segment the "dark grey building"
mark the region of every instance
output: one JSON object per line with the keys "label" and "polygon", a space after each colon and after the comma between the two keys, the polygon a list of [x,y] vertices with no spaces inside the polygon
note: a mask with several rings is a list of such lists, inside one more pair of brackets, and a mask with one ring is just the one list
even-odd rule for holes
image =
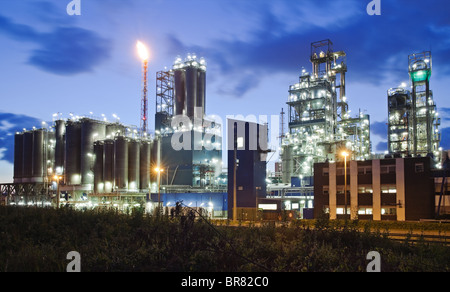
{"label": "dark grey building", "polygon": [[[233,219],[234,197],[234,192],[236,192],[236,203],[238,218],[242,218],[246,214],[250,217],[249,213],[253,212],[256,214],[258,198],[265,198],[266,194],[266,159],[268,151],[268,126],[254,123],[229,119],[227,124],[228,152],[228,218]],[[248,210],[253,208],[253,211]]]}

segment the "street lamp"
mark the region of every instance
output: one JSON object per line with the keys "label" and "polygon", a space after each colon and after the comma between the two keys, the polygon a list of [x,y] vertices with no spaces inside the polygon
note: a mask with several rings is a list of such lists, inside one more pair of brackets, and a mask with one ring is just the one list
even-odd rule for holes
{"label": "street lamp", "polygon": [[60,180],[63,178],[60,176],[55,175],[53,178],[56,180],[57,184],[57,191],[56,200],[57,208],[59,208],[60,204]]}
{"label": "street lamp", "polygon": [[345,151],[344,150],[341,154],[344,158],[344,189],[345,207],[344,211],[345,219],[347,216],[347,158],[349,155],[349,153]]}
{"label": "street lamp", "polygon": [[[165,170],[157,166],[157,168],[155,168],[155,172],[157,173],[158,185],[158,209],[161,210],[161,202],[160,198],[161,192],[160,193],[161,189],[160,185],[161,183],[161,173]],[[158,212],[160,212],[159,210]]]}

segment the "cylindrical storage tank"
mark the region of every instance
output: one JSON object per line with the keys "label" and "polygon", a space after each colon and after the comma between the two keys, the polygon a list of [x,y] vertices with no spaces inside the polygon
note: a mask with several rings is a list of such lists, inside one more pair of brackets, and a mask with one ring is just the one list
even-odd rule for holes
{"label": "cylindrical storage tank", "polygon": [[175,70],[174,73],[174,83],[175,109],[174,108],[175,115],[183,115],[185,111],[186,101],[186,80],[185,71],[183,70]]}
{"label": "cylindrical storage tank", "polygon": [[65,154],[65,129],[66,131],[65,121],[61,120],[57,120],[56,122],[55,120],[55,171],[57,175],[63,175],[64,166]]}
{"label": "cylindrical storage tank", "polygon": [[97,140],[103,140],[105,136],[106,129],[106,125],[101,122],[89,119],[83,119],[81,122],[81,159],[80,163],[82,179],[81,182],[84,185],[90,185],[94,184],[94,175],[93,171],[94,163],[94,142]]}
{"label": "cylindrical storage tank", "polygon": [[106,193],[110,193],[113,191],[114,179],[114,140],[106,140],[104,141],[103,150],[103,176],[104,190]]}
{"label": "cylindrical storage tank", "polygon": [[34,130],[33,133],[33,147],[32,154],[33,152],[32,165],[32,182],[44,182],[44,177],[45,153],[44,149],[45,147],[44,143],[45,139],[44,134],[44,130]]}
{"label": "cylindrical storage tank", "polygon": [[15,135],[14,154],[14,183],[21,183],[23,178],[23,164],[24,142],[24,134],[22,133],[18,133]]}
{"label": "cylindrical storage tank", "polygon": [[149,141],[142,141],[140,147],[140,189],[143,191],[148,191],[150,186],[151,156],[151,142]]}
{"label": "cylindrical storage tank", "polygon": [[128,189],[131,191],[139,191],[140,183],[140,144],[139,142],[135,140],[131,140],[128,145]]}
{"label": "cylindrical storage tank", "polygon": [[104,145],[102,141],[98,141],[94,143],[94,165],[93,169],[94,181],[94,193],[103,193],[105,190],[105,185],[103,180],[104,178],[103,168],[104,164]]}
{"label": "cylindrical storage tank", "polygon": [[47,175],[53,175],[55,172],[55,132],[53,131],[47,131],[46,134],[46,159],[47,159],[46,163],[46,167],[43,172]]}
{"label": "cylindrical storage tank", "polygon": [[117,123],[112,123],[114,124],[107,124],[106,127],[106,138],[109,139],[114,139],[114,137],[119,136],[124,136],[126,131],[126,127],[121,124]]}
{"label": "cylindrical storage tank", "polygon": [[186,68],[186,115],[189,117],[194,117],[195,110],[197,97],[197,84],[198,78],[197,74],[198,70],[196,67],[190,66]]}
{"label": "cylindrical storage tank", "polygon": [[115,157],[114,164],[115,189],[115,190],[119,191],[128,190],[128,140],[122,136],[117,136],[114,141],[114,153]]}
{"label": "cylindrical storage tank", "polygon": [[290,183],[291,181],[291,176],[293,172],[293,164],[292,151],[293,149],[291,145],[287,145],[283,147],[282,158],[282,172],[283,170],[282,177],[283,183]]}
{"label": "cylindrical storage tank", "polygon": [[64,165],[65,173],[65,183],[68,185],[80,185],[81,183],[81,125],[79,122],[69,121],[66,126],[65,145],[65,167]]}
{"label": "cylindrical storage tank", "polygon": [[25,132],[23,138],[24,136],[23,147],[23,177],[22,182],[31,182],[31,179],[33,171],[33,161],[32,163],[33,157],[33,132]]}
{"label": "cylindrical storage tank", "polygon": [[205,114],[205,105],[206,99],[205,101],[206,95],[206,72],[202,70],[198,70],[198,78],[197,91],[196,108],[201,108],[201,112],[200,113],[196,113],[196,117],[203,118]]}

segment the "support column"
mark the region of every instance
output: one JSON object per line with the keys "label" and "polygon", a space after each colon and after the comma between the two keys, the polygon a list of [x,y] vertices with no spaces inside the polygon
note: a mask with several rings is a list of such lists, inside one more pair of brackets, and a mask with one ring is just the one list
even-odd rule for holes
{"label": "support column", "polygon": [[351,220],[356,220],[358,217],[358,169],[358,165],[357,161],[350,161],[350,210]]}
{"label": "support column", "polygon": [[329,203],[330,215],[330,219],[335,220],[337,217],[337,212],[336,208],[337,202],[337,189],[336,174],[337,176],[336,169],[336,163],[329,163]]}
{"label": "support column", "polygon": [[372,160],[372,179],[373,201],[373,220],[378,221],[382,220],[381,219],[381,179],[380,160]]}
{"label": "support column", "polygon": [[404,159],[402,158],[397,158],[396,161],[396,180],[397,198],[396,203],[400,205],[397,205],[397,221],[405,221],[406,219],[406,214],[405,209],[406,205],[405,198],[405,180]]}

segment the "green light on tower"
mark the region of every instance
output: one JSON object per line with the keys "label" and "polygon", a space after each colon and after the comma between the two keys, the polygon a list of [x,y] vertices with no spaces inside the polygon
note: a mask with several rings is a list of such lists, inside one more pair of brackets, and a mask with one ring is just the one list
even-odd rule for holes
{"label": "green light on tower", "polygon": [[429,81],[431,75],[431,71],[429,70],[420,70],[418,71],[414,71],[410,73],[411,78],[413,82],[418,82]]}

